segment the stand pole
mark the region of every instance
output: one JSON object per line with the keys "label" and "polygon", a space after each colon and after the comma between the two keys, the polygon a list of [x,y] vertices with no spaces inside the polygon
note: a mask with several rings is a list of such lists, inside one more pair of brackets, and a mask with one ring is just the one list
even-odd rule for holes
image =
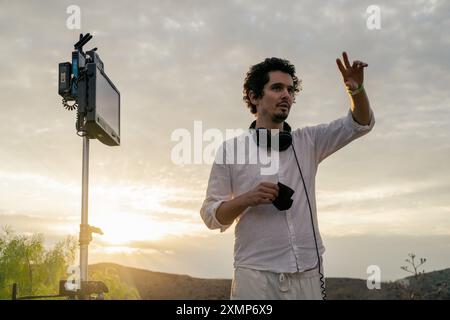
{"label": "stand pole", "polygon": [[82,174],[82,197],[81,214],[80,237],[80,268],[81,284],[84,281],[88,281],[88,247],[90,240],[91,235],[89,231],[88,218],[88,193],[89,171],[89,139],[86,135],[83,138],[83,151]]}

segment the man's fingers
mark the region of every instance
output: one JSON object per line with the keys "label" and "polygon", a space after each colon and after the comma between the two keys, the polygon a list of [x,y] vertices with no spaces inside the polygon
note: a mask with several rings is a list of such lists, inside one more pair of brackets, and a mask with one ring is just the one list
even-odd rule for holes
{"label": "man's fingers", "polygon": [[265,187],[272,188],[277,190],[279,189],[278,185],[273,183],[267,182],[261,182],[260,185]]}
{"label": "man's fingers", "polygon": [[259,190],[262,192],[266,194],[270,194],[276,197],[278,196],[278,190],[276,190],[269,188],[263,187]]}
{"label": "man's fingers", "polygon": [[343,55],[343,58],[345,66],[347,69],[351,67],[350,64],[348,57],[346,52],[344,51],[342,55]]}
{"label": "man's fingers", "polygon": [[343,66],[341,59],[340,61],[339,57],[337,60],[336,58],[336,62],[339,69],[342,75],[344,76],[345,70],[344,64]]}
{"label": "man's fingers", "polygon": [[273,201],[276,197],[276,196],[270,193],[261,192],[259,195],[261,200],[266,200]]}
{"label": "man's fingers", "polygon": [[353,64],[353,67],[355,67],[359,69],[359,68],[363,68],[368,66],[368,64],[358,60],[355,60]]}

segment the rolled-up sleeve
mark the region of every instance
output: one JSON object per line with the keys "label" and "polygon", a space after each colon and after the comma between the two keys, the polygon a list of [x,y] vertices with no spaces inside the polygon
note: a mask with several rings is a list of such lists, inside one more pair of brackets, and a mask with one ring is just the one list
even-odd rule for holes
{"label": "rolled-up sleeve", "polygon": [[200,211],[201,216],[204,222],[209,229],[219,229],[222,233],[232,225],[224,225],[219,222],[216,217],[217,208],[225,201],[232,199],[231,180],[231,174],[229,166],[225,164],[221,164],[214,162],[212,166],[206,193],[206,197]]}
{"label": "rolled-up sleeve", "polygon": [[355,121],[350,110],[348,112],[347,116],[335,120],[327,124],[323,124],[313,127],[313,135],[316,159],[316,163],[319,163],[327,157],[340,149],[352,141],[368,133],[374,127],[375,119],[372,109],[370,109],[370,121],[368,125],[362,125]]}

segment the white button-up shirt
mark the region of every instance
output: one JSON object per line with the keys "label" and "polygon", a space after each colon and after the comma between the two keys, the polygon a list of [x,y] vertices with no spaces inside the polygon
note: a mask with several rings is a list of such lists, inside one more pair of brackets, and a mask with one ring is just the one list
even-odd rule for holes
{"label": "white button-up shirt", "polygon": [[[262,174],[261,167],[268,167],[268,163],[249,163],[253,152],[267,152],[266,148],[257,148],[254,139],[247,139],[251,134],[246,133],[235,138],[225,141],[221,150],[225,157],[217,156],[212,166],[206,196],[200,211],[203,220],[208,228],[224,231],[232,225],[222,225],[216,218],[216,210],[222,203],[251,190],[264,181],[275,183],[280,182],[295,190],[292,207],[285,211],[280,211],[272,204],[265,204],[247,208],[236,220],[234,255],[234,267],[243,267],[280,273],[289,273],[300,272],[314,268],[317,264],[317,256],[310,214],[306,195],[292,147],[278,153],[279,159],[277,171],[270,174]],[[352,141],[366,134],[373,128],[375,121],[372,110],[370,110],[370,125],[360,125],[353,119],[350,109],[347,115],[329,123],[298,129],[292,132],[293,144],[305,182],[311,206],[317,243],[320,255],[325,252],[317,223],[317,216],[315,190],[315,178],[319,163],[327,157]],[[249,146],[245,161],[236,161],[237,145],[245,143]],[[273,150],[264,156],[275,155]]]}

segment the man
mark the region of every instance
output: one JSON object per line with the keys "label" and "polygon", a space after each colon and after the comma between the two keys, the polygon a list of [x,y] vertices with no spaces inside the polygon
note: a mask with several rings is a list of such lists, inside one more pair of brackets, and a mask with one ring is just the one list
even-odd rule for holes
{"label": "man", "polygon": [[[211,229],[220,229],[222,233],[236,221],[234,255],[234,273],[230,299],[325,299],[325,286],[323,273],[322,256],[325,250],[318,228],[315,195],[315,177],[319,163],[327,157],[353,140],[369,132],[374,127],[374,117],[363,84],[363,69],[369,65],[355,60],[351,66],[345,51],[342,60],[336,60],[351,100],[351,107],[346,116],[326,124],[298,129],[292,132],[285,121],[288,116],[301,82],[295,75],[295,67],[286,60],[271,57],[249,69],[244,84],[244,100],[257,119],[252,125],[256,130],[249,141],[259,146],[258,151],[279,155],[278,169],[274,174],[264,175],[257,170],[262,164],[242,164],[219,161],[213,163],[205,199],[200,212],[205,224]],[[261,145],[258,133],[265,129],[276,129],[288,136],[288,142],[284,143],[279,139],[279,150],[271,150],[270,139],[281,138],[281,134],[268,137],[265,145]],[[224,143],[224,149],[229,151],[230,144]],[[285,189],[292,191],[287,198]],[[233,143],[241,141],[236,137]]]}

